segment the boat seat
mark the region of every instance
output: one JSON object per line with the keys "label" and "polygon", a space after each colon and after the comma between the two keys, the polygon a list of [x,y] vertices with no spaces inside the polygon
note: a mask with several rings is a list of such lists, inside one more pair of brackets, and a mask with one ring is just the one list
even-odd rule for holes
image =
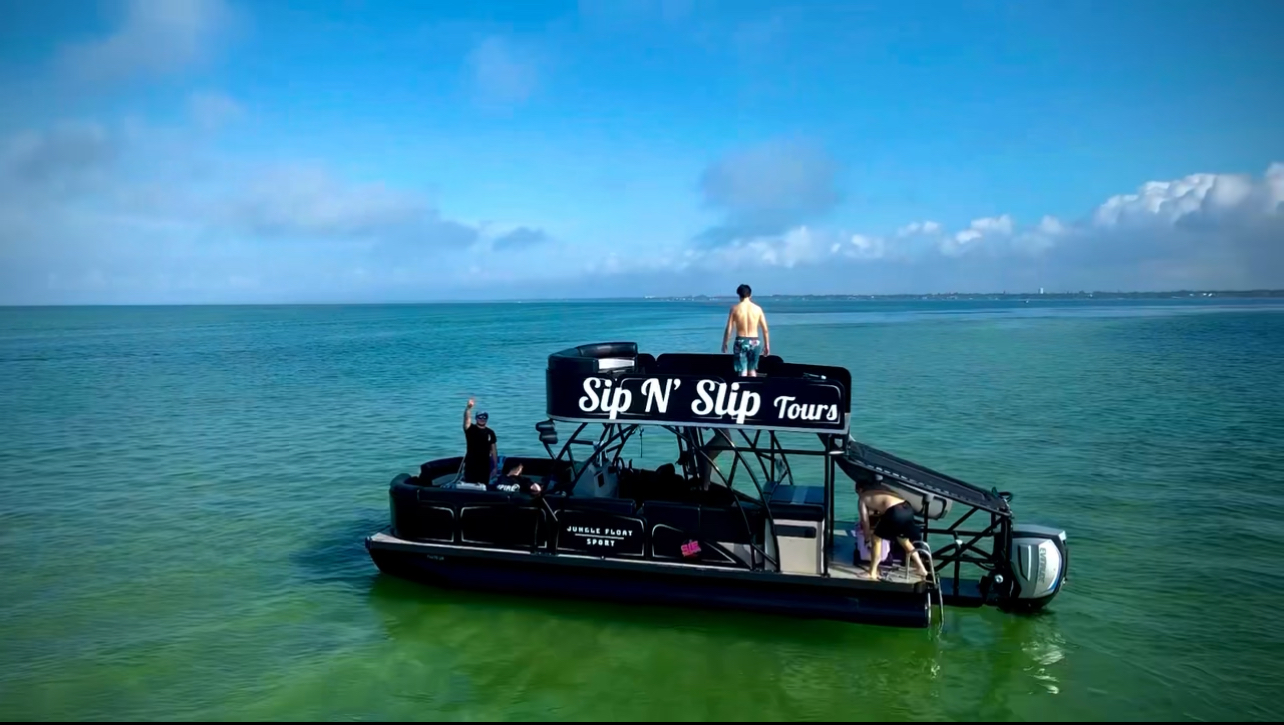
{"label": "boat seat", "polygon": [[559,512],[566,510],[599,512],[625,516],[634,516],[636,512],[635,504],[631,499],[608,498],[585,498],[550,496],[545,499],[554,511]]}
{"label": "boat seat", "polygon": [[734,359],[732,355],[714,355],[694,353],[663,353],[656,360],[656,373],[720,378],[726,380],[734,380],[739,379],[734,367]]}
{"label": "boat seat", "polygon": [[952,503],[949,499],[930,493],[921,493],[896,484],[884,478],[877,485],[890,491],[906,501],[918,516],[924,516],[925,509],[928,520],[940,520],[950,511]]}
{"label": "boat seat", "polygon": [[582,499],[599,498],[617,498],[619,482],[619,477],[617,473],[608,469],[591,466],[582,472],[571,493],[572,498]]}
{"label": "boat seat", "polygon": [[525,502],[520,505],[515,501],[507,504],[501,503],[489,505],[483,503],[462,505],[459,509],[459,534],[461,542],[505,548],[522,549],[546,545],[548,537],[548,527],[543,525],[547,513]]}
{"label": "boat seat", "polygon": [[772,488],[769,503],[773,519],[780,520],[825,521],[826,517],[824,488],[819,486],[776,485]]}
{"label": "boat seat", "polygon": [[394,508],[393,526],[398,536],[403,539],[414,541],[439,541],[450,542],[454,540],[457,515],[452,507],[412,502],[401,504]]}
{"label": "boat seat", "polygon": [[694,501],[691,482],[677,473],[671,463],[654,470],[623,468],[618,474],[617,497],[636,501],[640,503],[647,501],[666,501],[675,502]]}
{"label": "boat seat", "polygon": [[604,371],[620,371],[618,370],[632,371],[634,367],[634,360],[631,358],[618,357],[620,358],[598,358],[598,364],[599,370]]}
{"label": "boat seat", "polygon": [[421,501],[419,495],[424,489],[407,476],[405,480],[397,481],[390,489],[390,495],[392,500],[393,528],[397,536],[403,539],[414,541],[438,541],[449,542],[454,540],[457,511],[449,502]]}
{"label": "boat seat", "polygon": [[747,544],[758,543],[765,528],[765,514],[759,506],[746,503],[743,509],[733,505],[729,507],[716,507],[657,501],[648,501],[641,506],[640,515],[645,519],[653,534],[659,528],[679,532],[687,538],[696,538],[700,540]]}
{"label": "boat seat", "polygon": [[760,545],[765,529],[765,514],[759,506],[746,505],[743,511],[738,508],[715,507],[656,501],[650,501],[642,505],[641,515],[648,525],[649,556],[657,559],[691,561],[684,553],[684,545],[693,540],[699,542],[700,548],[695,560],[704,565],[742,567],[749,565],[744,555],[748,547]]}
{"label": "boat seat", "polygon": [[441,486],[455,481],[459,476],[462,470],[462,457],[454,457],[429,461],[420,465],[418,474],[399,474],[394,480],[394,484],[399,480],[404,480],[412,485],[425,486]]}
{"label": "boat seat", "polygon": [[422,502],[430,502],[442,505],[448,505],[456,507],[473,505],[498,504],[511,500],[515,503],[524,500],[529,500],[529,496],[501,491],[495,491],[475,488],[431,487],[417,487],[418,500]]}
{"label": "boat seat", "polygon": [[633,362],[638,356],[637,344],[630,342],[612,342],[591,344],[571,348],[554,353],[549,356],[547,369],[552,372],[591,374],[611,371],[615,369],[627,369],[632,365],[621,365],[623,361]]}

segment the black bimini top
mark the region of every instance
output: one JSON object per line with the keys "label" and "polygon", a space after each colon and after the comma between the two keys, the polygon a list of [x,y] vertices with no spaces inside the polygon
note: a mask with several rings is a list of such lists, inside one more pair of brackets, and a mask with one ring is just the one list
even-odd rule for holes
{"label": "black bimini top", "polygon": [[685,353],[662,354],[658,358],[639,351],[634,342],[611,342],[582,345],[550,354],[546,374],[546,412],[551,419],[576,423],[607,423],[759,429],[845,435],[848,431],[851,402],[851,374],[843,367],[790,363],[775,355],[760,358],[757,377],[741,377],[735,373],[732,355]]}

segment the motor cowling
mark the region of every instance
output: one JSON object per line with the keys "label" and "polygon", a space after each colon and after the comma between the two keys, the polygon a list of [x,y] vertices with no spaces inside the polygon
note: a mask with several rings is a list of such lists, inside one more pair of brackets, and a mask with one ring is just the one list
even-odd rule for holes
{"label": "motor cowling", "polygon": [[1007,606],[1015,610],[1034,611],[1043,608],[1058,594],[1065,584],[1068,571],[1068,550],[1065,530],[1031,524],[1013,525],[1009,555],[1010,570],[1013,580],[1010,584]]}

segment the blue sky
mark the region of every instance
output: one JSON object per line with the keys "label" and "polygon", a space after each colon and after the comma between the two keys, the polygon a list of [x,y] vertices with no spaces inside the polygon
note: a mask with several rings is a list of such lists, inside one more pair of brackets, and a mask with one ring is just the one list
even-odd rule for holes
{"label": "blue sky", "polygon": [[479,3],[336,1],[299,3],[193,0],[29,3],[7,0],[0,7],[0,303],[311,302],[731,293],[742,280],[764,293],[1284,287],[1284,6],[1277,2],[905,3],[645,0]]}

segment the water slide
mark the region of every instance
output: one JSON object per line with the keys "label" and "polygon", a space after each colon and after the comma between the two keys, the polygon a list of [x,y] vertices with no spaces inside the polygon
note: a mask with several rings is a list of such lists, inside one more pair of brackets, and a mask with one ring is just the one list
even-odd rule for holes
{"label": "water slide", "polygon": [[1009,515],[1008,503],[997,491],[984,489],[848,438],[843,455],[836,458],[837,465],[852,480],[875,481],[906,499],[920,515],[926,505],[929,518],[935,520],[946,516],[955,500],[988,512]]}

